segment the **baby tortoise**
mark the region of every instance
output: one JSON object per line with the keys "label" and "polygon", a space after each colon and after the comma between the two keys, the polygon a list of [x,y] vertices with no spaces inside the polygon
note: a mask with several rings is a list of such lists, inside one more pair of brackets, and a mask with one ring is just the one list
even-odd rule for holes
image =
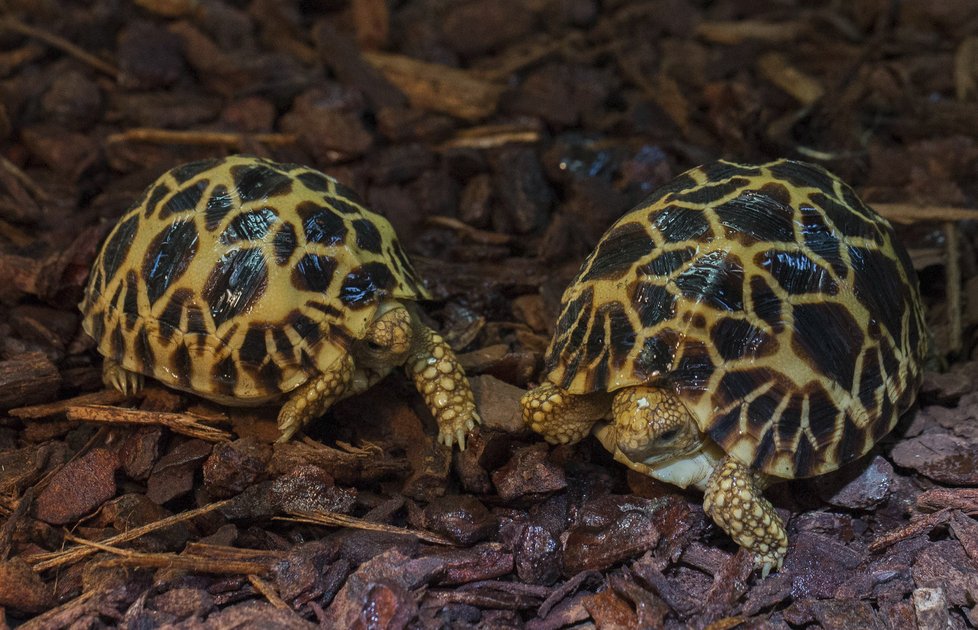
{"label": "baby tortoise", "polygon": [[368,210],[352,191],[324,174],[302,166],[243,156],[182,164],[161,176],[110,232],[93,266],[81,308],[84,330],[94,338],[104,359],[103,380],[127,395],[141,388],[144,374],[172,387],[227,405],[254,406],[285,399],[277,418],[283,442],[338,400],[364,391],[398,366],[404,366],[439,425],[439,441],[464,448],[466,433],[480,422],[468,382],[449,344],[420,321],[413,301],[429,298],[386,218]]}
{"label": "baby tortoise", "polygon": [[546,354],[544,382],[521,399],[524,421],[553,444],[578,442],[592,429],[618,461],[640,472],[684,488],[691,485],[704,491],[704,510],[736,543],[752,552],[763,575],[780,566],[788,548],[785,525],[761,492],[773,481],[825,474],[863,455],[890,430],[915,398],[927,345],[921,299],[915,273],[890,224],[859,200],[851,188],[819,166],[781,159],[761,166],[720,161],[687,171],[657,191],[611,226],[564,294],[556,331]]}

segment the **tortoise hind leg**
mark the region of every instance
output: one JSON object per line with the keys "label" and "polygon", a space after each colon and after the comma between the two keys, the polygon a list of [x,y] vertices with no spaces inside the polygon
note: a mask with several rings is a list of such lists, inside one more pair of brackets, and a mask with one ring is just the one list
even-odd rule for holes
{"label": "tortoise hind leg", "polygon": [[127,396],[135,395],[142,390],[144,383],[144,379],[143,375],[127,369],[110,357],[105,357],[103,361],[102,378],[103,382],[106,386],[117,390]]}
{"label": "tortoise hind leg", "polygon": [[762,496],[763,482],[755,473],[742,463],[728,455],[719,463],[707,482],[703,503],[704,511],[740,546],[754,553],[755,567],[762,569],[762,577],[766,577],[770,571],[780,569],[787,550],[787,536],[783,522],[770,502]]}
{"label": "tortoise hind leg", "polygon": [[277,442],[287,442],[297,431],[322,414],[333,404],[350,393],[350,387],[354,379],[355,367],[352,355],[346,354],[327,370],[303,384],[292,392],[278,414],[278,427],[281,433]]}
{"label": "tortoise hind leg", "polygon": [[570,394],[565,390],[549,382],[544,382],[538,387],[527,392],[521,399],[520,404],[525,424],[553,444],[568,444],[575,443],[587,436],[595,422],[608,412],[610,405],[610,397],[602,393],[583,395]]}

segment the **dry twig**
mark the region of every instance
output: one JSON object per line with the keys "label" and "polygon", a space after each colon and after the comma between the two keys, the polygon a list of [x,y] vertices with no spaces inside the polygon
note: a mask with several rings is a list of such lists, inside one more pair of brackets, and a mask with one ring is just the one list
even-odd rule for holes
{"label": "dry twig", "polygon": [[5,28],[23,35],[37,39],[72,56],[117,80],[120,72],[115,66],[86,51],[67,40],[42,29],[25,24],[15,18],[9,16],[0,20],[0,28]]}
{"label": "dry twig", "polygon": [[211,145],[220,145],[238,148],[254,143],[272,146],[284,146],[294,144],[298,138],[295,134],[273,133],[263,133],[249,134],[230,132],[208,131],[185,131],[142,127],[128,129],[123,132],[109,135],[106,142],[110,144],[125,142],[144,142],[160,144]]}
{"label": "dry twig", "polygon": [[201,423],[199,417],[185,413],[138,410],[104,405],[79,405],[66,407],[66,415],[69,420],[115,424],[155,425],[164,426],[177,433],[212,442],[229,441],[232,437],[231,433]]}
{"label": "dry twig", "polygon": [[378,523],[335,512],[318,511],[314,512],[292,512],[290,517],[276,517],[277,520],[309,524],[351,528],[413,536],[425,541],[437,544],[454,546],[454,542],[447,538],[428,531],[400,527],[382,523]]}

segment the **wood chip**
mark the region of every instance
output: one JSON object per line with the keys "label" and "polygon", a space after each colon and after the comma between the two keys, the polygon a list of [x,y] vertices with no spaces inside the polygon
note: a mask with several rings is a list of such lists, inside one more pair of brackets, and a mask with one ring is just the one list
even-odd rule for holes
{"label": "wood chip", "polygon": [[479,79],[467,71],[443,65],[419,61],[406,56],[368,51],[363,56],[405,94],[414,107],[447,114],[468,120],[477,120],[488,116],[495,112],[504,86]]}

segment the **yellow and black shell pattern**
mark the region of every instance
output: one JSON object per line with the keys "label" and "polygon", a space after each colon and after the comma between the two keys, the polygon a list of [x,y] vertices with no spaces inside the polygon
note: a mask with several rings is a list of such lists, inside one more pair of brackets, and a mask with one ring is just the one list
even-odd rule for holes
{"label": "yellow and black shell pattern", "polygon": [[820,166],[783,159],[759,166],[719,161],[684,172],[627,213],[608,230],[564,294],[557,329],[545,359],[547,380],[574,393],[606,391],[642,384],[670,387],[684,402],[704,432],[731,455],[755,469],[780,478],[807,477],[827,472],[861,456],[894,426],[900,413],[911,405],[919,385],[927,345],[924,318],[916,275],[890,224],[859,200],[850,187]]}
{"label": "yellow and black shell pattern", "polygon": [[195,162],[173,168],[155,181],[108,235],[93,266],[82,304],[83,329],[95,339],[99,351],[131,371],[150,376],[165,384],[229,404],[259,404],[294,389],[348,352],[352,341],[361,338],[383,300],[428,298],[387,219],[367,209],[351,190],[326,175],[306,167],[247,156],[232,157]]}

